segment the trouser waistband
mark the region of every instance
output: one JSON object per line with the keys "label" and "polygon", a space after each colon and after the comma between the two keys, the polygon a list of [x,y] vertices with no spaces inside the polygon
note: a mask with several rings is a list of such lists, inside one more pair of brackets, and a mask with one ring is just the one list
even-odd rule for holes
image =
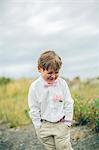
{"label": "trouser waistband", "polygon": [[52,122],[44,119],[41,119],[41,122],[48,122],[53,123],[64,122],[63,119],[64,121],[65,117],[64,115],[60,120],[56,122]]}

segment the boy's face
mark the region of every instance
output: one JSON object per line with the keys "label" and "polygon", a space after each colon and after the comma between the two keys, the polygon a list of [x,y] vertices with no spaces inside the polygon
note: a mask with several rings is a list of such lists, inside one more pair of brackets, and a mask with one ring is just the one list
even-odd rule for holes
{"label": "boy's face", "polygon": [[47,70],[43,70],[41,67],[39,70],[39,72],[40,72],[43,79],[49,84],[53,84],[56,79],[57,79],[59,75],[59,71],[49,70],[51,69]]}

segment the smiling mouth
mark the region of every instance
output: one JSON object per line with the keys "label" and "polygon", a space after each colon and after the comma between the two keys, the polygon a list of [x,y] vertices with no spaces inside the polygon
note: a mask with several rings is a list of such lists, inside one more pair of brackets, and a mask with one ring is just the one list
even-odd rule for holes
{"label": "smiling mouth", "polygon": [[48,80],[54,80],[54,78],[53,77],[49,77]]}

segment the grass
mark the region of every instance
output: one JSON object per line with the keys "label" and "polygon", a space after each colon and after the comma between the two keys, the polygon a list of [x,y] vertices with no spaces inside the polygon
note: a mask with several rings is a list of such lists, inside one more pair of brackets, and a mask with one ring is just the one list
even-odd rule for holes
{"label": "grass", "polygon": [[[12,80],[7,78],[3,78],[0,78],[0,120],[9,124],[9,127],[16,127],[26,125],[31,123],[31,119],[29,117],[28,112],[29,110],[27,101],[28,91],[30,85],[33,80],[29,79]],[[97,129],[95,130],[99,131],[99,80],[98,78],[96,83],[91,82],[95,80],[96,79],[90,80],[85,81],[87,82],[81,82],[79,78],[78,78],[71,81],[68,80],[68,82],[74,101],[74,121],[75,119],[78,123],[78,125],[81,125],[90,124],[92,128]]]}
{"label": "grass", "polygon": [[71,92],[75,103],[74,108],[74,118],[78,123],[79,125],[83,125],[87,124],[91,126],[91,127],[99,132],[99,83],[98,79],[96,83],[92,83],[91,79],[90,82],[79,82],[79,86],[73,90],[71,86]]}
{"label": "grass", "polygon": [[28,109],[27,100],[28,90],[29,86],[32,81],[31,80],[21,79],[22,80],[17,80],[15,81],[11,80],[10,82],[6,84],[2,84],[0,87],[0,120],[2,120],[4,122],[10,123],[9,124],[10,127],[15,127],[25,125],[30,123],[30,119],[28,115]]}

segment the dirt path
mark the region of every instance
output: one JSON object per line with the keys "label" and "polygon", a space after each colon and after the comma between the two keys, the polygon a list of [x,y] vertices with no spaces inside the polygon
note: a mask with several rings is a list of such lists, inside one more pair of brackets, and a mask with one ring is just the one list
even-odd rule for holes
{"label": "dirt path", "polygon": [[[1,124],[0,127],[0,150],[44,150],[44,147],[41,145],[36,136],[35,133],[34,129],[32,125],[27,126],[22,128],[12,129],[7,128],[7,125],[3,124]],[[92,131],[92,130],[85,126],[81,126],[83,127],[73,127],[71,130],[71,139],[72,145],[74,149],[75,150],[99,150],[99,136]]]}

